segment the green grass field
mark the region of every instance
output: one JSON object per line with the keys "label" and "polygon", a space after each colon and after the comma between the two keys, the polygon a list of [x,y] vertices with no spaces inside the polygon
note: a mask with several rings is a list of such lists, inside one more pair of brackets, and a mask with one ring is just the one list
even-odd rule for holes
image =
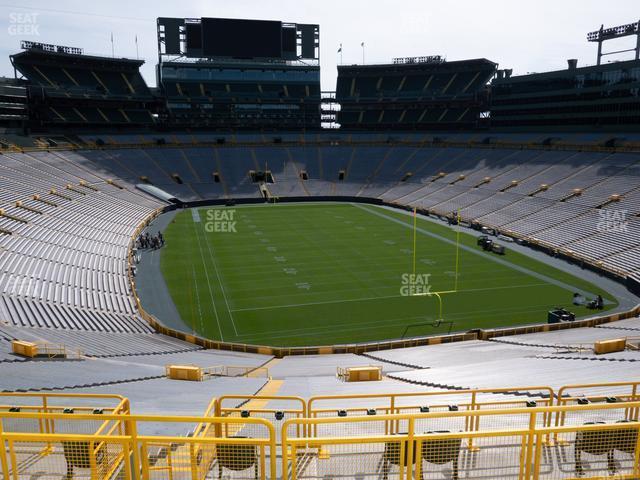
{"label": "green grass field", "polygon": [[[450,292],[442,294],[442,322],[436,323],[440,316],[438,299],[435,295],[405,296],[401,294],[403,274],[413,274],[413,217],[404,213],[369,205],[337,204],[287,204],[198,209],[199,219],[190,211],[179,212],[165,233],[167,244],[162,252],[161,267],[172,297],[185,323],[204,336],[225,341],[278,346],[320,345],[362,342],[401,337],[409,325],[407,337],[455,331],[545,322],[547,311],[554,306],[570,307],[579,317],[589,314],[586,308],[571,306],[572,292],[583,291],[591,297],[601,293],[610,309],[617,305],[614,299],[594,285],[509,249],[504,257],[482,251],[473,235],[422,219],[417,219],[416,240],[416,274],[427,274],[429,292]],[[456,251],[458,255],[458,285],[455,291]]]}

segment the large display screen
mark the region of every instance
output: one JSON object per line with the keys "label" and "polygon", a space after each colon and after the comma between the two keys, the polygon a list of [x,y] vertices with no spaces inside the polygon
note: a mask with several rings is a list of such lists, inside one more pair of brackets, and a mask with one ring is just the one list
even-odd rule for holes
{"label": "large display screen", "polygon": [[302,59],[319,59],[319,26],[312,24],[299,24],[276,21],[214,18],[183,18],[159,17],[157,23],[158,47],[160,54],[179,55],[194,58],[218,58],[225,57],[243,59],[280,59],[291,61]]}
{"label": "large display screen", "polygon": [[196,50],[201,51],[202,47],[202,31],[200,23],[186,23],[186,38],[187,50]]}
{"label": "large display screen", "polygon": [[270,58],[282,58],[282,23],[278,21],[246,20],[234,19],[202,18],[202,52],[204,56],[211,57],[219,56],[241,58],[253,58],[257,57]]}

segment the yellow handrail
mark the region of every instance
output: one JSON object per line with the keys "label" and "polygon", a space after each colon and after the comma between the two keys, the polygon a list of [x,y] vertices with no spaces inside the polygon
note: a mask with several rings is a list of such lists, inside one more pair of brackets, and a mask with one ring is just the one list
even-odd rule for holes
{"label": "yellow handrail", "polygon": [[[375,474],[359,467],[372,468],[364,463],[358,464],[359,458],[381,458],[387,470],[398,467],[393,458],[407,458],[406,466],[401,466],[401,473],[407,480],[420,478],[424,462],[433,461],[433,455],[443,455],[465,445],[470,455],[492,456],[498,448],[501,456],[485,467],[484,477],[500,477],[500,468],[511,468],[520,480],[538,479],[542,465],[542,451],[555,444],[562,449],[563,442],[552,444],[549,440],[552,436],[574,444],[576,451],[583,447],[589,453],[589,442],[603,442],[604,453],[616,448],[632,454],[631,465],[625,456],[620,464],[625,479],[639,474],[638,455],[640,451],[640,423],[636,417],[625,423],[612,423],[617,415],[627,409],[640,409],[640,401],[634,402],[495,409],[342,417],[301,417],[284,420],[280,434],[282,449],[277,451],[277,433],[272,423],[260,418],[231,416],[217,417],[104,414],[102,421],[126,423],[124,431],[117,434],[51,433],[6,432],[2,428],[5,421],[36,420],[66,422],[66,430],[73,430],[74,422],[95,421],[95,415],[81,413],[72,415],[57,413],[21,413],[0,412],[0,444],[8,446],[0,451],[0,464],[5,478],[12,479],[11,474],[20,468],[21,475],[31,475],[37,470],[52,475],[62,475],[72,459],[81,468],[91,468],[91,478],[106,479],[120,469],[122,480],[146,480],[161,470],[171,477],[204,480],[216,461],[219,468],[244,462],[265,480],[276,478],[277,452],[281,452],[282,470],[291,472],[291,479],[297,479],[300,467],[311,459],[319,463],[335,454],[337,459],[344,458],[342,463],[331,462],[332,468],[341,468],[352,476],[357,472]],[[228,429],[219,427],[234,425],[231,431],[253,433],[252,437],[205,436],[197,434],[190,437],[138,434],[148,424],[168,425],[174,423],[208,425],[220,433]],[[39,455],[47,460],[43,465],[22,463],[18,451],[29,446],[48,445]],[[426,432],[421,429],[454,424],[455,419],[468,425],[483,425],[482,429],[468,431]],[[573,425],[551,426],[545,419],[559,414],[572,415]],[[607,424],[581,425],[595,415],[610,418]],[[165,452],[164,457],[153,455],[149,447],[156,447]],[[208,413],[215,411],[219,402],[214,399],[207,408]],[[383,430],[386,423],[401,427],[392,432]],[[574,469],[581,472],[584,467],[576,456]],[[86,454],[80,454],[82,444],[90,447]],[[510,463],[506,466],[499,463],[505,457]],[[282,397],[266,397],[276,400]]]}

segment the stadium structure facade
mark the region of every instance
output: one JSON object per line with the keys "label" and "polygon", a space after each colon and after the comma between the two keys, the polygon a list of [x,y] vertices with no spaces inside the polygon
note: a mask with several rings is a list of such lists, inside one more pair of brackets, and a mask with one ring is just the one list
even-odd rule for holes
{"label": "stadium structure facade", "polygon": [[622,131],[637,130],[640,123],[640,60],[633,60],[578,68],[576,60],[570,60],[567,69],[558,71],[512,77],[500,72],[491,85],[491,124],[495,129],[528,131],[545,129],[566,130],[604,129]]}
{"label": "stadium structure facade", "polygon": [[[148,88],[139,71],[143,61],[83,55],[82,49],[23,41],[23,51],[10,57],[19,79],[8,93],[8,79],[4,81],[5,108],[20,113],[0,119],[5,126],[40,131],[104,127],[162,131],[186,129],[245,130],[318,130],[327,126],[352,131],[542,131],[546,129],[584,131],[633,131],[640,128],[640,58],[629,61],[601,64],[603,41],[637,33],[637,25],[591,33],[588,39],[599,42],[598,66],[580,67],[571,59],[566,70],[518,76],[487,59],[447,61],[441,56],[395,58],[392,63],[375,65],[339,65],[336,92],[320,91],[320,31],[318,25],[220,19],[158,18],[158,40],[157,89]],[[206,45],[219,45],[223,32],[235,35],[224,48]],[[257,29],[261,41],[251,42],[250,32]]]}
{"label": "stadium structure facade", "polygon": [[386,65],[358,65],[338,67],[336,100],[342,106],[337,120],[343,128],[366,130],[378,129],[395,130],[417,129],[430,130],[470,130],[489,127],[480,114],[488,110],[488,95],[487,82],[494,76],[497,65],[489,60],[483,59],[447,62],[442,57],[426,57],[413,59],[397,59],[394,63]]}
{"label": "stadium structure facade", "polygon": [[30,42],[22,42],[23,51],[11,56],[11,62],[15,69],[28,83],[29,120],[26,127],[34,130],[112,127],[148,127],[153,126],[156,100],[138,70],[144,61],[84,55],[81,50]]}
{"label": "stadium structure facade", "polygon": [[163,117],[163,123],[174,128],[255,129],[320,129],[320,66],[313,65],[267,62],[227,62],[220,60],[195,62],[165,61],[158,65],[161,88],[166,105],[166,112]]}

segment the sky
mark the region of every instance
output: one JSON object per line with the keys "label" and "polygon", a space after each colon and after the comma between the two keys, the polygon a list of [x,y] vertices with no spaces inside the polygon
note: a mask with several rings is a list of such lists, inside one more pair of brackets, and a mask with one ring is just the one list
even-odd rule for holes
{"label": "sky", "polygon": [[[111,34],[113,34],[115,56],[145,59],[142,72],[149,86],[155,86],[155,66],[157,62],[156,17],[214,17],[259,19],[320,24],[320,45],[322,90],[335,90],[336,64],[363,63],[363,41],[365,63],[386,63],[397,57],[440,55],[449,60],[487,58],[499,64],[501,68],[513,68],[514,75],[564,69],[568,58],[577,58],[580,65],[590,65],[596,62],[596,45],[586,42],[586,34],[597,29],[604,23],[605,27],[637,22],[640,18],[640,3],[636,0],[474,0],[275,0],[183,0],[179,2],[164,0],[115,0],[96,2],[81,0],[25,0],[4,2],[0,1],[0,76],[14,76],[8,55],[20,52],[20,39],[83,48],[86,54],[111,56]],[[635,36],[610,42],[604,48],[610,51],[635,47]],[[606,61],[631,58],[631,54],[606,57]],[[343,47],[342,59],[337,52],[341,43]]]}

